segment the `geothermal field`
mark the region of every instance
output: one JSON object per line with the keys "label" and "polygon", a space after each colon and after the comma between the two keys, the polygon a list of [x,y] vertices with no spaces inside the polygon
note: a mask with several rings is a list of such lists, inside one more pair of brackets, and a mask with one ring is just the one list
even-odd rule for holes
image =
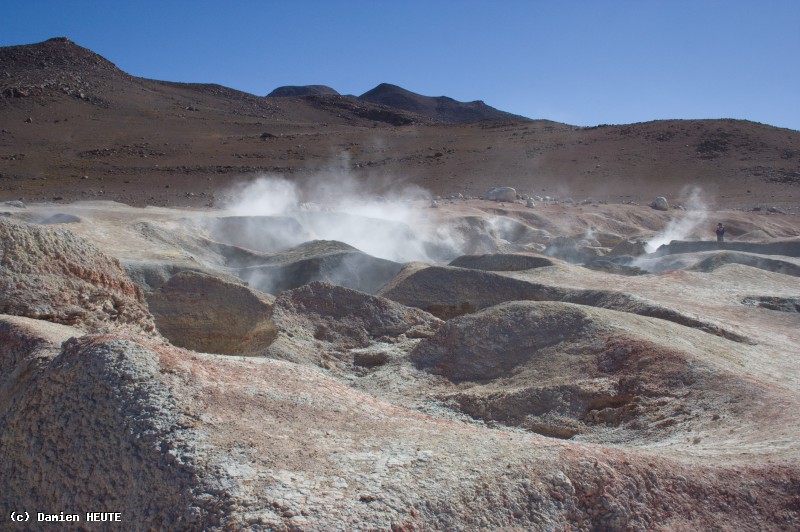
{"label": "geothermal field", "polygon": [[[36,45],[2,48],[0,178],[0,529],[109,530],[797,530],[800,520],[800,132],[740,121],[676,121],[584,128],[527,119],[451,99],[448,115],[418,114],[373,100],[401,88],[381,85],[366,99],[297,88],[260,98],[216,86],[178,84],[135,78],[64,38]],[[90,512],[104,515],[103,525],[90,522]],[[720,222],[726,227],[723,242],[714,233]]]}

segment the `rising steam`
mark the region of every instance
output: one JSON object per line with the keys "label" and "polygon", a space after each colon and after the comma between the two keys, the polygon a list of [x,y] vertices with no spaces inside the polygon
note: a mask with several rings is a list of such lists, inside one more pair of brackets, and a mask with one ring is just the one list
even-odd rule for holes
{"label": "rising steam", "polygon": [[[283,178],[274,176],[262,176],[233,192],[225,208],[237,216],[258,217],[275,217],[294,222],[285,234],[280,236],[283,249],[311,240],[333,240],[343,242],[375,257],[400,262],[436,260],[431,252],[433,240],[439,238],[425,208],[427,203],[418,201],[429,197],[428,193],[415,187],[392,191],[384,197],[371,194],[359,183],[345,175],[337,174],[317,178],[301,187]],[[281,249],[264,249],[264,241],[275,236],[253,233],[246,245],[253,249],[268,251],[281,251]]]}
{"label": "rising steam", "polygon": [[652,253],[662,245],[667,244],[674,240],[685,240],[694,235],[698,228],[707,222],[708,216],[708,208],[702,194],[702,190],[697,187],[693,187],[684,195],[688,196],[684,203],[685,210],[682,215],[673,218],[661,232],[657,234],[646,243],[646,252]]}

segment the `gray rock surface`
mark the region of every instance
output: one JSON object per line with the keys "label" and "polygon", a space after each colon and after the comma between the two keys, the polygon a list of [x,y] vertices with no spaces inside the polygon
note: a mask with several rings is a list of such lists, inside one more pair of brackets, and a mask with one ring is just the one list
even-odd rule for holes
{"label": "gray rock surface", "polygon": [[484,194],[483,199],[493,201],[503,201],[512,202],[516,201],[517,194],[516,189],[509,187],[495,187],[490,189]]}
{"label": "gray rock surface", "polygon": [[669,210],[669,204],[666,198],[662,196],[658,196],[650,205],[655,210],[665,211]]}

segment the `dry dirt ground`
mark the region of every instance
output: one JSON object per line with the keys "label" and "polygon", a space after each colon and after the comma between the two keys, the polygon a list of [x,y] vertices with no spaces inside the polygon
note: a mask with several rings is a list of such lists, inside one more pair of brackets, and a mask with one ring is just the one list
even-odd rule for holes
{"label": "dry dirt ground", "polygon": [[[429,200],[410,203],[414,227],[361,217],[374,231],[419,238],[400,242],[407,249],[428,250],[427,260],[390,256],[400,269],[376,294],[335,286],[337,278],[356,283],[375,263],[348,264],[349,277],[336,276],[339,245],[282,247],[264,230],[261,247],[242,248],[247,219],[259,229],[297,222],[300,235],[317,237],[316,213],[300,209],[250,220],[219,209],[136,208],[110,202],[4,205],[3,304],[3,316],[2,448],[3,507],[58,511],[123,511],[123,529],[437,529],[512,528],[546,530],[792,530],[800,524],[799,426],[795,413],[800,405],[798,254],[800,224],[794,215],[728,210],[697,212],[622,204],[543,202],[530,209],[521,202],[446,200],[431,209]],[[628,256],[613,253],[628,241],[653,241],[683,219],[698,223],[680,235],[699,249]],[[299,279],[298,288],[267,294],[243,285],[239,276],[259,262],[288,265],[283,282]],[[707,241],[718,219],[729,227],[729,250]],[[326,211],[325,222],[358,216]],[[24,281],[25,295],[8,289]],[[584,266],[563,259],[588,258]]]}

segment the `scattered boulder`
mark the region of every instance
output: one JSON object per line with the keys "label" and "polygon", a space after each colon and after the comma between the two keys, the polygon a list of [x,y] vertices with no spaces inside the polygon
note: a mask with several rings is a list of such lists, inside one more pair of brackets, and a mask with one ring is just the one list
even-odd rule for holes
{"label": "scattered boulder", "polygon": [[669,204],[666,198],[662,196],[656,198],[652,203],[651,201],[650,207],[656,210],[665,211],[669,210]]}
{"label": "scattered boulder", "polygon": [[514,202],[517,198],[517,193],[515,189],[511,187],[495,187],[488,190],[483,197],[484,200]]}
{"label": "scattered boulder", "polygon": [[21,209],[25,209],[26,207],[25,203],[21,201],[13,200],[11,201],[6,201],[2,203],[2,205]]}

